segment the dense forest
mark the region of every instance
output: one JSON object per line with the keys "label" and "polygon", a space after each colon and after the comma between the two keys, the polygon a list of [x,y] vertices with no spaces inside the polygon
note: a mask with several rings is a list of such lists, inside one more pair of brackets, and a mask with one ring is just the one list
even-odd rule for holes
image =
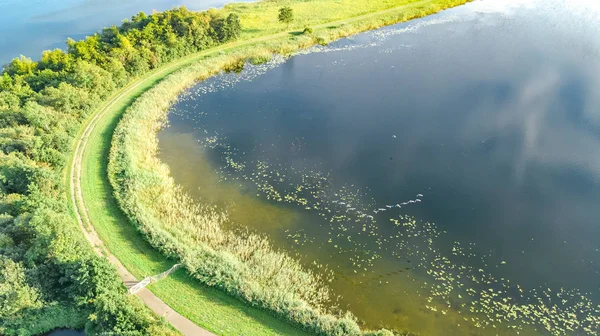
{"label": "dense forest", "polygon": [[177,58],[235,39],[241,32],[240,19],[234,14],[221,18],[215,11],[192,12],[182,7],[150,15],[139,13],[119,26],[113,26],[80,41],[67,40],[67,50],[45,51],[37,62],[22,56],[4,66],[0,82],[0,334],[29,334],[43,332],[60,326],[84,327],[88,333],[140,334],[167,334],[171,332],[164,322],[157,320],[135,299],[125,296],[125,289],[109,262],[94,255],[81,234],[75,220],[69,213],[64,175],[73,146],[73,140],[85,120],[103,100],[132,79]]}

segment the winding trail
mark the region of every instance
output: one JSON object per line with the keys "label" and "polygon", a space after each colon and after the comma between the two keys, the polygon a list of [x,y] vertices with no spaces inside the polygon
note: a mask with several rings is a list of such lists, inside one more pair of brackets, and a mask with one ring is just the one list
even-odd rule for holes
{"label": "winding trail", "polygon": [[[81,230],[97,255],[104,256],[115,266],[120,277],[125,285],[129,288],[139,281],[106,247],[98,234],[89,218],[81,186],[83,161],[89,138],[93,132],[101,132],[95,128],[101,119],[110,114],[111,109],[117,104],[129,99],[135,93],[135,89],[141,86],[163,78],[169,74],[188,65],[199,61],[209,55],[240,47],[284,37],[288,35],[294,31],[285,31],[279,33],[226,44],[193,54],[167,64],[135,80],[119,90],[100,106],[87,122],[85,129],[77,137],[71,166],[67,176],[70,194],[70,202]],[[158,315],[163,317],[183,335],[206,336],[214,334],[198,326],[175,311],[149,290],[145,288],[135,294],[151,309]],[[401,11],[408,8],[433,2],[433,0],[422,0],[405,5],[342,20],[329,22],[314,26],[315,29],[363,20],[369,18]]]}
{"label": "winding trail", "polygon": [[[107,249],[98,235],[90,221],[84,202],[81,185],[82,160],[89,136],[93,132],[98,121],[112,107],[114,103],[141,84],[141,80],[131,85],[125,90],[121,92],[106,103],[104,108],[99,111],[88,124],[81,136],[77,141],[74,157],[71,168],[70,182],[71,200],[78,223],[85,237],[92,246],[95,253],[101,256],[106,256],[109,260],[116,268],[119,275],[123,282],[128,288],[140,281],[125,268],[123,264],[113,255]],[[214,336],[214,334],[198,326],[175,311],[145,287],[135,294],[153,311],[158,315],[163,317],[174,327],[184,335]]]}

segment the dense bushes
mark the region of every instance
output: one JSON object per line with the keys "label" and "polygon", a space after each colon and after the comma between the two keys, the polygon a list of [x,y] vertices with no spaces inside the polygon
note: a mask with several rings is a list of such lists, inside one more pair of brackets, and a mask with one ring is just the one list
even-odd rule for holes
{"label": "dense bushes", "polygon": [[121,335],[164,334],[172,333],[165,323],[157,320],[133,297],[124,297],[125,289],[112,267],[103,259],[94,256],[80,234],[75,220],[68,215],[63,173],[72,150],[73,140],[85,120],[102,101],[133,78],[174,59],[237,38],[241,30],[239,19],[235,14],[222,19],[215,11],[196,13],[183,8],[176,9],[148,16],[141,12],[119,27],[110,27],[81,41],[69,40],[67,52],[61,50],[45,51],[38,62],[22,56],[6,65],[0,77],[0,334],[34,334],[58,327],[85,327],[91,333],[109,332]]}

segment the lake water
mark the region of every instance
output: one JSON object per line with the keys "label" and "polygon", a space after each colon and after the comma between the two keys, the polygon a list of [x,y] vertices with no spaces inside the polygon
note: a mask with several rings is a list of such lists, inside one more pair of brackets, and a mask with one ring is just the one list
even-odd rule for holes
{"label": "lake water", "polygon": [[39,58],[43,50],[66,47],[66,41],[68,37],[78,40],[90,35],[106,26],[119,25],[123,19],[128,18],[141,11],[150,13],[154,10],[161,11],[177,6],[185,6],[192,10],[198,10],[219,7],[230,1],[222,0],[0,0],[0,64],[5,64],[22,54],[35,60]]}
{"label": "lake water", "polygon": [[330,284],[340,307],[352,310],[368,327],[386,327],[427,335],[595,334],[600,322],[600,206],[600,10],[593,2],[560,0],[544,1],[488,1],[474,2],[428,18],[361,34],[286,60],[276,59],[267,65],[249,66],[239,75],[225,73],[188,89],[169,113],[169,126],[160,132],[161,157],[170,167],[173,178],[200,201],[215,204],[229,211],[231,228],[246,227],[270,237],[275,246],[296,255],[309,267],[314,262],[328,267],[336,279]]}

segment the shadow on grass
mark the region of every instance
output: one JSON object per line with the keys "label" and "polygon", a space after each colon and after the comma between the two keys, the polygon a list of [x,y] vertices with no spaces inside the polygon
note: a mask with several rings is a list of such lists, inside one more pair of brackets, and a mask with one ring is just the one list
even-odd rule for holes
{"label": "shadow on grass", "polygon": [[[125,110],[138,98],[146,91],[144,90],[126,99],[123,106],[115,115],[111,117],[108,127],[104,128],[100,134],[100,141],[98,144],[100,169],[94,179],[99,185],[100,192],[98,196],[102,199],[107,212],[111,214],[110,219],[119,230],[118,234],[123,237],[120,241],[126,244],[128,248],[144,255],[151,259],[155,265],[153,272],[159,273],[171,267],[174,262],[169,260],[158,252],[147,242],[134,225],[130,222],[117,203],[116,199],[113,196],[114,191],[107,177],[108,173],[107,168],[112,136]],[[153,274],[145,274],[147,276]]]}
{"label": "shadow on grass", "polygon": [[[167,287],[171,281],[178,284],[181,292],[175,293],[180,295],[181,299],[177,301],[179,305],[190,305],[189,301],[208,301],[221,307],[233,307],[245,315],[243,318],[248,319],[257,324],[257,328],[266,327],[278,335],[285,335],[306,336],[310,335],[299,328],[292,326],[286,321],[273,314],[272,312],[251,306],[244,302],[216,288],[207,286],[200,283],[183,269],[179,269],[162,282],[153,283],[148,288],[160,294],[164,289],[160,287]],[[210,315],[214,315],[215,311],[211,312],[195,310],[192,314],[197,316]],[[232,319],[225,316],[218,317],[226,321]],[[229,322],[232,324],[243,322],[237,320]],[[209,325],[203,327],[211,329]],[[203,320],[209,319],[205,317]]]}
{"label": "shadow on grass", "polygon": [[246,28],[241,30],[243,31],[241,32],[251,34],[261,32],[261,29],[255,28],[250,29]]}

